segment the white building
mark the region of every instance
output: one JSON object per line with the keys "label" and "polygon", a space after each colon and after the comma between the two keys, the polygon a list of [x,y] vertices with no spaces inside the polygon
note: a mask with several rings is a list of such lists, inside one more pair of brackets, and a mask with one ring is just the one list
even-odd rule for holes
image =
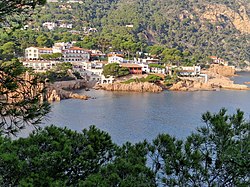
{"label": "white building", "polygon": [[183,76],[193,76],[200,75],[201,69],[201,67],[199,66],[181,66],[179,69],[179,74]]}
{"label": "white building", "polygon": [[62,23],[60,24],[59,25],[60,28],[65,28],[72,29],[73,28],[73,24]]}
{"label": "white building", "polygon": [[113,56],[109,56],[108,59],[108,63],[123,63],[124,62],[124,58],[122,57],[120,57],[115,55]]}
{"label": "white building", "polygon": [[56,23],[52,22],[46,22],[41,25],[44,27],[45,27],[50,30],[55,30],[53,29],[57,26]]}
{"label": "white building", "polygon": [[166,69],[165,68],[157,67],[150,67],[150,72],[155,73],[161,74],[165,74],[166,73]]}
{"label": "white building", "polygon": [[39,53],[39,48],[35,47],[28,47],[30,48],[26,48],[25,51],[25,58],[31,60],[39,59],[40,54]]}
{"label": "white building", "polygon": [[90,57],[90,54],[88,52],[81,48],[77,47],[73,47],[66,49],[62,50],[62,55],[63,55],[62,57],[64,62],[84,62],[89,61]]}
{"label": "white building", "polygon": [[60,61],[43,60],[25,60],[27,61],[23,61],[23,65],[27,67],[32,68],[34,70],[36,71],[34,72],[43,72],[48,70],[52,68],[58,63],[60,63]]}
{"label": "white building", "polygon": [[145,73],[150,73],[150,69],[148,65],[148,64],[139,63],[138,65],[142,67],[142,72]]}
{"label": "white building", "polygon": [[63,50],[70,48],[74,45],[70,44],[72,43],[66,42],[67,43],[63,42],[57,42],[59,43],[55,43],[53,47],[52,46],[53,53],[62,53]]}

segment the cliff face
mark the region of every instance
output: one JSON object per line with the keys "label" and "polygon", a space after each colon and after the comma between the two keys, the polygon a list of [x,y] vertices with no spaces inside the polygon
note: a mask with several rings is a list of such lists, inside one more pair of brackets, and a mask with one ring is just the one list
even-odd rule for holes
{"label": "cliff face", "polygon": [[206,12],[202,13],[198,10],[195,10],[201,15],[200,18],[202,22],[207,21],[207,20],[213,23],[220,22],[224,22],[227,20],[228,20],[232,23],[234,27],[242,33],[250,34],[250,19],[247,13],[246,8],[245,6],[241,5],[237,12],[224,5],[216,4],[218,5],[213,4],[209,4],[205,6],[205,11]]}
{"label": "cliff face", "polygon": [[163,89],[159,86],[155,84],[146,82],[144,83],[135,83],[125,84],[121,83],[105,84],[99,84],[97,88],[109,91],[121,91],[138,92],[161,92],[162,90]]}

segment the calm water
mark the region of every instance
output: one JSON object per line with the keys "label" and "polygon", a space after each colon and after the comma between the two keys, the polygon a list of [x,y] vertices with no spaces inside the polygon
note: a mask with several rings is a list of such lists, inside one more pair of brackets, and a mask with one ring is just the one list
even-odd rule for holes
{"label": "calm water", "polygon": [[[95,125],[102,130],[107,131],[115,142],[119,144],[129,141],[134,143],[145,139],[150,140],[154,139],[159,133],[168,133],[179,138],[184,138],[189,135],[199,126],[203,125],[201,118],[201,114],[207,111],[216,112],[223,107],[227,108],[230,113],[234,113],[238,107],[245,112],[247,119],[250,115],[250,91],[211,91],[189,92],[173,92],[165,91],[159,94],[151,93],[130,93],[112,92],[92,90],[84,93],[96,97],[96,99],[91,99],[87,101],[75,100],[65,100],[58,103],[54,103],[49,118],[45,123],[46,125],[53,124],[64,127],[65,126],[78,131],[87,128],[91,125]],[[250,73],[241,73],[239,76],[233,78],[238,84],[246,81],[250,81]]]}

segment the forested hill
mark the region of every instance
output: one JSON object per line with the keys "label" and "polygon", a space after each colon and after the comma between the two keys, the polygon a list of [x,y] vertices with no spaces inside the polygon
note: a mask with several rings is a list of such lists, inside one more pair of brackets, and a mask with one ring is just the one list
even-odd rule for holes
{"label": "forested hill", "polygon": [[224,58],[233,62],[242,62],[246,61],[250,62],[250,0],[83,0],[78,3],[67,3],[67,1],[60,1],[60,3],[49,3],[41,12],[39,22],[62,20],[68,20],[73,23],[74,29],[79,30],[84,26],[94,27],[98,29],[98,34],[104,36],[112,42],[120,38],[124,39],[125,36],[132,37],[133,41],[151,44],[162,44],[168,47],[177,47],[182,50],[188,49],[190,52],[202,55],[215,55]]}

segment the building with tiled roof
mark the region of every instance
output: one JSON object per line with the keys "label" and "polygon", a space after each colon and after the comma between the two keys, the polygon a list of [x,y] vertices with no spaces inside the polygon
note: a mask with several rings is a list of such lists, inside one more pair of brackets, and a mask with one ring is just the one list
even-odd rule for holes
{"label": "building with tiled roof", "polygon": [[127,63],[121,63],[120,66],[123,67],[128,68],[131,74],[142,74],[142,67],[141,66],[137,64]]}

